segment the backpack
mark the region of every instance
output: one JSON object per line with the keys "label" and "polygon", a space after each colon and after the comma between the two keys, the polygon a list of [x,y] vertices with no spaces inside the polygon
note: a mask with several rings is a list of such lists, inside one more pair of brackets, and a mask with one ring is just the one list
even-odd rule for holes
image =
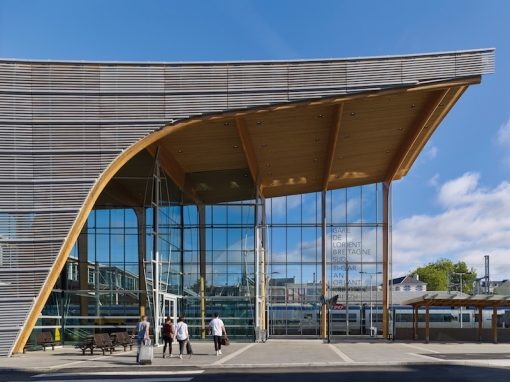
{"label": "backpack", "polygon": [[137,337],[139,340],[143,340],[146,336],[147,325],[145,323],[141,322],[138,325],[138,332]]}

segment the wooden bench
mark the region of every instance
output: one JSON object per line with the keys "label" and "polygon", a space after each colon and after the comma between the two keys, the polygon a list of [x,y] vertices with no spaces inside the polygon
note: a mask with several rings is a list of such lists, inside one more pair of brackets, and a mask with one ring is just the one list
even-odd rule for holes
{"label": "wooden bench", "polygon": [[[103,355],[105,355],[105,351],[109,351],[111,355],[115,348],[115,347],[108,333],[102,333],[100,334],[95,334],[94,337],[94,348],[103,350],[102,351]],[[91,348],[91,354],[93,354],[93,350]]]}
{"label": "wooden bench", "polygon": [[133,341],[131,337],[128,333],[129,332],[115,332],[117,333],[112,333],[112,337],[114,338],[113,344],[114,342],[114,346],[116,345],[123,346],[125,352],[126,350],[127,352],[127,347],[128,345],[131,351],[133,347]]}
{"label": "wooden bench", "polygon": [[47,346],[51,346],[52,350],[54,350],[55,346],[57,343],[53,338],[51,332],[38,332],[40,333],[36,333],[36,341],[37,345],[39,345],[43,347],[43,351],[45,351]]}
{"label": "wooden bench", "polygon": [[90,348],[90,352],[92,356],[93,355],[94,343],[94,338],[93,336],[88,336],[84,341],[74,346],[82,350],[82,354],[85,355],[86,350]]}

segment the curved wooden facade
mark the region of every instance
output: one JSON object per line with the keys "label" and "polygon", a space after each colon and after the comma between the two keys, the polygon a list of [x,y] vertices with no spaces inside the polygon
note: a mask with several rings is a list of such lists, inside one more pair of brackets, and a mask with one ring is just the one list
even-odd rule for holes
{"label": "curved wooden facade", "polygon": [[[437,126],[469,85],[479,83],[482,75],[494,71],[494,49],[419,55],[312,61],[207,63],[113,63],[0,60],[0,356],[21,350],[93,205],[111,178],[129,159],[142,150],[153,152],[159,145],[161,162],[172,179],[184,192],[189,203],[213,203],[254,196],[244,191],[255,185],[265,197],[303,193],[377,182],[390,182],[405,175]],[[210,185],[211,179],[233,183],[216,175],[225,170],[235,170],[240,178],[235,192],[226,185]]]}

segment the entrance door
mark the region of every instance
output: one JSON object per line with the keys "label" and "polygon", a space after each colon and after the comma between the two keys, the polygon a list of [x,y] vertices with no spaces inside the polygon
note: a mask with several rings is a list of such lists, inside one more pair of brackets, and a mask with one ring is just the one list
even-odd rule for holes
{"label": "entrance door", "polygon": [[[178,315],[177,310],[177,302],[178,296],[173,294],[165,293],[160,293],[160,310],[158,316],[157,330],[160,331],[162,326],[164,323],[166,317],[170,318],[170,319],[174,325],[177,323],[177,319]],[[161,336],[158,336],[158,347],[162,342]]]}

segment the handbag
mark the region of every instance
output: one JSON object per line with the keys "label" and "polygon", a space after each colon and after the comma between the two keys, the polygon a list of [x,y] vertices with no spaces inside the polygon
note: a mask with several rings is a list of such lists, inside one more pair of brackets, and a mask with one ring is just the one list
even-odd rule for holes
{"label": "handbag", "polygon": [[230,344],[229,338],[227,336],[223,336],[221,340],[221,344],[224,346],[229,346]]}
{"label": "handbag", "polygon": [[188,355],[192,355],[193,353],[191,344],[189,340],[189,337],[188,340],[186,342],[186,350]]}
{"label": "handbag", "polygon": [[148,365],[152,364],[153,356],[153,348],[150,340],[145,340],[140,343],[139,363],[142,365]]}

